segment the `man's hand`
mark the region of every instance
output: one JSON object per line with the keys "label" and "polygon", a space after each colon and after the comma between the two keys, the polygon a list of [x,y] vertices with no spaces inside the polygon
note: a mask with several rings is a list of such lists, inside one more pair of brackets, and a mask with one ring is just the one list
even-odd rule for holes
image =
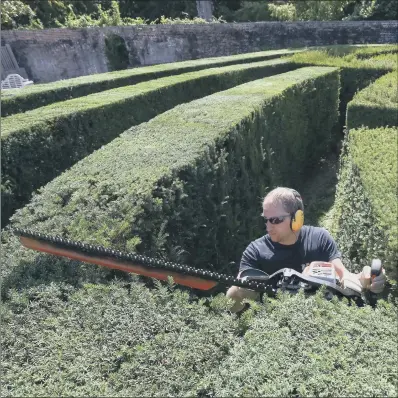
{"label": "man's hand", "polygon": [[381,273],[377,276],[371,279],[371,266],[365,266],[361,272],[357,274],[352,273],[346,270],[341,281],[343,288],[349,288],[358,292],[360,292],[363,290],[369,290],[373,293],[377,294],[383,292],[387,278],[386,279],[384,267]]}
{"label": "man's hand", "polygon": [[386,277],[384,268],[383,268],[381,273],[377,276],[372,279],[371,278],[371,267],[369,266],[365,266],[362,271],[359,275],[359,279],[363,288],[367,289],[376,294],[382,292],[385,286],[386,281],[387,279]]}
{"label": "man's hand", "polygon": [[340,279],[341,284],[344,289],[348,288],[360,293],[362,292],[363,286],[359,276],[361,276],[359,274],[355,274],[350,272],[346,269],[345,269],[343,274],[343,278]]}

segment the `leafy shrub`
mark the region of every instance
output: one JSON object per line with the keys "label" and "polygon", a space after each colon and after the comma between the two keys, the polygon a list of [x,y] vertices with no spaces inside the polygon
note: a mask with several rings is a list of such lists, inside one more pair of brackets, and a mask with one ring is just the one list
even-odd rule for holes
{"label": "leafy shrub", "polygon": [[116,282],[108,285],[87,284],[79,290],[63,283],[44,285],[21,292],[11,291],[9,299],[1,308],[5,329],[2,335],[2,366],[3,370],[2,389],[5,396],[121,396],[125,390],[136,396],[173,395],[193,388],[208,371],[212,369],[227,355],[236,337],[239,323],[225,312],[227,298],[215,299],[210,307],[203,305],[204,300],[194,302],[186,292],[172,291],[161,285],[151,291],[142,284],[135,282],[128,285]]}
{"label": "leafy shrub", "polygon": [[217,23],[221,23],[225,22],[222,17],[215,18],[214,15],[211,20],[212,21],[208,21],[202,18],[198,17],[189,18],[186,15],[183,17],[170,18],[163,15],[161,17],[154,20],[149,23],[150,25],[159,24],[200,24]]}
{"label": "leafy shrub", "polygon": [[[282,295],[276,300],[270,300],[259,308],[242,340],[236,342],[225,359],[203,380],[196,390],[203,391],[209,396],[221,397],[232,396],[310,397],[319,396],[342,396],[347,397],[370,396],[395,396],[397,392],[397,382],[395,377],[398,353],[396,344],[397,330],[395,323],[397,309],[393,304],[380,303],[377,309],[351,307],[334,299],[326,302],[318,292],[315,296],[305,299],[301,293],[295,296]],[[372,374],[372,378],[368,380],[368,374]]]}
{"label": "leafy shrub", "polygon": [[210,58],[149,66],[125,70],[97,74],[62,80],[55,82],[43,84],[37,84],[26,87],[22,90],[16,89],[6,90],[1,93],[2,101],[2,117],[38,108],[52,103],[71,99],[88,95],[94,93],[111,89],[169,76],[206,69],[213,67],[219,67],[253,62],[257,62],[279,58],[284,55],[292,54],[303,50],[296,49],[294,50],[280,50],[241,54],[230,56]]}
{"label": "leafy shrub", "polygon": [[164,24],[196,24],[219,23],[225,22],[221,17],[217,18],[213,17],[209,22],[204,19],[197,17],[189,18],[187,14],[183,13],[183,17],[177,17],[173,18],[162,15],[161,17],[151,21],[140,16],[135,18],[127,17],[122,17],[120,11],[118,1],[112,0],[108,10],[102,10],[101,4],[97,4],[98,10],[98,16],[87,14],[76,16],[71,5],[69,5],[69,11],[64,25],[58,23],[59,27],[76,28],[99,26],[99,27],[108,26],[126,26]]}
{"label": "leafy shrub", "polygon": [[[12,217],[11,226],[29,227],[54,235],[58,234],[76,240],[86,241],[131,252],[135,251],[153,256],[163,256],[175,261],[186,262],[195,266],[235,274],[236,266],[229,263],[239,259],[247,241],[261,233],[263,226],[259,216],[258,202],[269,187],[283,183],[298,188],[307,173],[327,151],[337,119],[339,76],[336,68],[309,67],[251,82],[177,107],[125,132],[121,136],[84,159],[43,187],[30,203]],[[16,238],[5,233],[3,256],[7,267],[3,268],[3,292],[9,287],[37,283],[40,278],[69,281],[74,284],[85,278],[89,280],[101,280],[108,275],[107,271],[65,260],[31,252],[22,248]]]}
{"label": "leafy shrub", "polygon": [[348,103],[347,110],[347,128],[351,129],[365,126],[369,128],[373,128],[387,126],[398,126],[398,79],[397,72],[394,71],[378,79],[372,84],[359,92],[354,96],[353,100]]}
{"label": "leafy shrub", "polygon": [[207,300],[198,300],[180,291],[158,284],[156,289],[149,290],[136,280],[129,284],[118,282],[107,285],[86,285],[79,289],[62,283],[28,289],[22,292],[12,291],[7,301],[1,304],[2,326],[2,388],[5,396],[155,396],[190,396],[195,397],[220,396],[345,396],[350,397],[397,396],[397,330],[396,326],[397,308],[392,302],[379,301],[377,308],[349,306],[345,300],[324,301],[321,293],[305,298],[302,293],[292,296],[282,294],[276,299],[267,299],[264,304],[255,304],[239,319],[226,312],[228,302],[223,294]]}
{"label": "leafy shrub", "polygon": [[380,258],[390,277],[396,278],[396,263],[398,252],[397,202],[398,172],[397,131],[393,128],[380,128],[374,129],[360,128],[349,131],[343,150],[336,194],[336,199],[334,209],[333,233],[340,248],[346,257],[345,261],[354,264],[355,270],[359,271],[364,265],[370,265],[372,258]]}
{"label": "leafy shrub", "polygon": [[8,186],[7,198],[13,198],[2,202],[2,226],[6,223],[13,211],[27,202],[34,190],[42,186],[89,153],[107,143],[131,126],[141,123],[174,106],[233,86],[248,81],[293,69],[295,68],[286,60],[272,60],[249,64],[235,65],[157,79],[132,86],[122,87],[54,104],[24,113],[6,117],[2,122],[2,174],[3,184]]}
{"label": "leafy shrub", "polygon": [[43,29],[43,25],[40,20],[36,18],[36,15],[33,11],[28,4],[26,4],[20,0],[3,0],[1,7],[1,25],[3,29]]}

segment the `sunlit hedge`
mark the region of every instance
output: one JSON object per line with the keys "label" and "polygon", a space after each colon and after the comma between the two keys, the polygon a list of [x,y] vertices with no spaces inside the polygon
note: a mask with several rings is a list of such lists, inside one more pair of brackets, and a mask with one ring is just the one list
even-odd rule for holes
{"label": "sunlit hedge", "polygon": [[348,103],[347,110],[347,122],[346,124],[348,129],[358,128],[362,126],[373,128],[388,126],[398,126],[398,75],[396,70],[378,79],[372,84],[359,92],[354,96],[353,100]]}
{"label": "sunlit hedge", "polygon": [[[339,76],[336,68],[308,67],[250,82],[177,107],[127,131],[107,145],[85,158],[43,187],[27,206],[17,211],[11,220],[10,226],[26,226],[52,235],[57,234],[126,251],[136,251],[153,256],[162,256],[202,268],[215,269],[235,275],[238,262],[247,242],[263,231],[263,224],[259,216],[259,198],[264,195],[268,187],[284,183],[298,188],[306,175],[327,151],[337,119]],[[34,284],[36,280],[54,278],[77,283],[87,273],[92,280],[103,275],[97,266],[87,266],[22,249],[16,238],[4,236],[3,257],[7,266],[2,268],[3,292],[9,287]]]}
{"label": "sunlit hedge", "polygon": [[179,104],[190,101],[245,82],[294,69],[293,65],[286,60],[267,61],[209,69],[203,71],[187,73],[114,89],[66,101],[59,102],[24,113],[10,116],[2,120],[1,150],[2,160],[1,164],[2,178],[2,223],[3,227],[15,209],[19,208],[29,200],[33,191],[51,180],[78,161],[118,136],[122,132],[132,126],[149,120],[159,114]]}
{"label": "sunlit hedge", "polygon": [[365,265],[370,265],[373,258],[381,258],[389,276],[395,279],[397,275],[398,241],[397,211],[398,173],[398,133],[396,128],[380,128],[374,129],[360,128],[349,131],[343,152],[334,208],[334,221],[333,232],[342,251],[347,256],[347,261],[355,265],[357,272]]}
{"label": "sunlit hedge", "polygon": [[1,305],[2,327],[2,396],[143,397],[185,396],[194,397],[295,397],[333,396],[350,397],[395,397],[397,393],[397,307],[387,302],[379,302],[376,309],[369,307],[359,308],[337,300],[326,301],[321,294],[306,298],[301,294],[293,296],[283,295],[253,306],[239,319],[227,312],[228,302],[222,293],[213,299],[199,301],[180,291],[171,291],[165,286],[150,290],[135,281],[128,284],[92,285],[76,288],[63,283],[34,287],[21,292],[12,291],[7,302]]}

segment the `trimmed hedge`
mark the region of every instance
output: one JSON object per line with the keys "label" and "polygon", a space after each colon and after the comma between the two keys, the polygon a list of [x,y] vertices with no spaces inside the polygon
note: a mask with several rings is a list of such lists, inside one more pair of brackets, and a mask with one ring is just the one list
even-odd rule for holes
{"label": "trimmed hedge", "polygon": [[202,70],[212,67],[219,67],[238,64],[269,60],[280,57],[283,55],[290,55],[303,50],[298,49],[292,50],[284,50],[277,50],[252,53],[221,57],[209,58],[150,66],[85,76],[44,84],[38,84],[27,87],[22,90],[18,89],[1,91],[2,100],[1,109],[3,117],[41,107],[55,102],[67,100],[115,88],[173,75]]}
{"label": "trimmed hedge", "polygon": [[201,396],[231,397],[372,397],[383,396],[394,397],[397,393],[397,381],[395,375],[397,371],[397,330],[396,326],[397,308],[390,304],[380,303],[379,308],[374,312],[371,307],[360,309],[342,304],[335,299],[331,302],[326,301],[319,293],[307,299],[301,293],[295,296],[280,295],[278,300],[268,300],[264,306],[259,306],[259,312],[249,321],[249,329],[240,341],[233,346],[226,357],[213,372],[208,373],[198,388],[207,394]]}
{"label": "trimmed hedge", "polygon": [[358,59],[362,59],[371,58],[378,55],[389,54],[397,54],[398,52],[398,47],[397,43],[392,45],[373,45],[367,46],[360,48],[354,52],[355,57]]}
{"label": "trimmed hedge", "polygon": [[332,66],[344,68],[355,68],[380,69],[389,71],[396,70],[398,61],[395,53],[372,54],[371,57],[363,59],[358,59],[357,53],[350,53],[346,55],[340,56],[328,52],[328,50],[311,50],[309,51],[301,52],[288,57],[293,61],[302,64],[308,64],[320,66]]}
{"label": "trimmed hedge", "polygon": [[[308,171],[327,153],[332,131],[337,121],[339,74],[336,68],[309,67],[251,82],[177,107],[125,132],[119,137],[84,159],[43,187],[27,206],[17,211],[11,219],[11,226],[25,227],[126,251],[144,253],[151,256],[164,256],[172,260],[235,275],[238,262],[247,243],[263,231],[263,223],[259,215],[259,200],[271,186],[284,184],[298,188]],[[96,281],[113,274],[111,271],[23,249],[17,238],[3,232],[3,258],[7,266],[2,269],[3,293],[11,286],[23,286],[37,283],[41,280],[64,280],[74,284],[86,278]]]}
{"label": "trimmed hedge", "polygon": [[343,150],[337,188],[332,231],[342,252],[347,256],[346,261],[355,264],[355,270],[359,271],[365,265],[370,265],[372,258],[381,258],[389,276],[396,279],[397,275],[398,242],[397,209],[398,175],[398,133],[396,128],[381,128],[373,129],[362,128],[349,131]]}
{"label": "trimmed hedge", "polygon": [[348,129],[357,128],[363,126],[370,128],[374,128],[386,126],[398,126],[398,81],[397,70],[378,79],[372,84],[359,92],[354,96],[353,100],[348,103],[347,110],[347,120],[346,124]]}
{"label": "trimmed hedge", "polygon": [[10,116],[2,120],[2,134],[1,138],[2,154],[2,225],[4,226],[15,209],[20,208],[30,199],[32,192],[54,178],[66,169],[98,148],[109,142],[131,126],[144,122],[177,105],[255,79],[295,69],[293,65],[286,60],[272,60],[249,64],[235,65],[167,77],[129,86],[106,91],[47,106],[21,114]]}
{"label": "trimmed hedge", "polygon": [[335,45],[329,46],[311,47],[310,50],[321,51],[326,52],[328,56],[339,57],[345,57],[345,60],[352,60],[352,58],[360,59],[364,59],[373,57],[377,55],[388,54],[394,54],[398,53],[398,45],[394,44],[389,45],[383,44],[359,44],[355,45]]}
{"label": "trimmed hedge", "polygon": [[357,59],[353,53],[346,56],[340,57],[328,55],[327,51],[309,51],[293,55],[289,59],[298,66],[307,66],[311,65],[318,66],[333,66],[341,68],[341,82],[340,105],[339,109],[340,115],[340,124],[344,126],[346,119],[346,110],[348,102],[351,101],[356,92],[366,87],[378,78],[387,73],[392,71],[396,71],[398,66],[397,57],[395,54],[385,54],[361,60]]}
{"label": "trimmed hedge", "polygon": [[370,307],[358,308],[337,300],[325,301],[320,293],[305,299],[301,293],[296,295],[281,295],[275,300],[266,298],[264,306],[256,303],[239,319],[227,313],[228,304],[224,295],[219,295],[205,303],[203,299],[198,301],[179,291],[171,291],[160,285],[151,291],[137,282],[123,284],[119,282],[108,285],[86,285],[79,289],[63,284],[36,287],[22,292],[11,291],[9,300],[1,304],[2,326],[2,391],[5,396],[19,397],[32,396],[136,397],[149,396],[230,397],[235,396],[310,397],[319,396],[352,397],[397,396],[397,308],[390,302],[379,301],[376,310]]}

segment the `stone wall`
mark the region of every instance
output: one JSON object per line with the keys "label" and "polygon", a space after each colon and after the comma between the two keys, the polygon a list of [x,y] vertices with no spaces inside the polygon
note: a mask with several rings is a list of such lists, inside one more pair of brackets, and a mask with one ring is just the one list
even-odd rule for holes
{"label": "stone wall", "polygon": [[322,45],[345,44],[367,44],[398,43],[398,21],[335,21],[333,22],[270,22],[193,25],[158,25],[123,27],[86,28],[78,29],[53,29],[29,31],[20,30],[12,31],[2,31],[2,45],[6,44],[10,45],[20,66],[26,69],[29,77],[37,83],[53,81],[108,71],[107,59],[105,55],[105,37],[112,33],[119,35],[124,39],[128,50],[130,67],[172,62],[209,57],[213,57],[273,49]]}

